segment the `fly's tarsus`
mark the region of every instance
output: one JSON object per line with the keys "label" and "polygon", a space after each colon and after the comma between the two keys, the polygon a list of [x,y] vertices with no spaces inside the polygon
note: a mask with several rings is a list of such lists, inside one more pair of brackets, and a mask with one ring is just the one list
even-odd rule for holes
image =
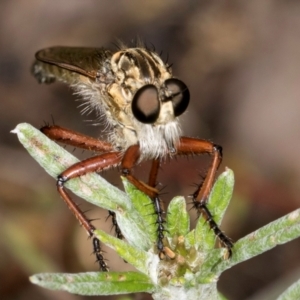
{"label": "fly's tarsus", "polygon": [[196,209],[199,216],[203,216],[211,229],[212,229],[215,235],[218,239],[222,247],[226,248],[228,252],[228,258],[232,257],[232,252],[233,244],[232,240],[222,231],[214,220],[212,215],[207,206],[205,203],[202,203],[198,202],[193,196],[193,207]]}
{"label": "fly's tarsus", "polygon": [[103,256],[103,253],[101,248],[100,241],[98,238],[94,237],[92,240],[93,246],[93,253],[94,253],[96,257],[96,261],[97,261],[101,270],[101,271],[106,272],[110,271],[107,265]]}
{"label": "fly's tarsus", "polygon": [[118,224],[116,219],[116,215],[115,212],[109,210],[108,212],[109,214],[107,218],[111,217],[112,223],[113,226],[115,230],[115,234],[118,239],[122,239],[124,238],[120,228]]}
{"label": "fly's tarsus", "polygon": [[165,221],[163,217],[164,212],[162,209],[160,201],[161,203],[161,201],[157,195],[153,200],[154,207],[155,213],[157,216],[156,222],[157,226],[157,248],[159,256],[162,260],[164,258],[165,254],[163,241],[164,237],[164,232],[166,231],[164,225]]}

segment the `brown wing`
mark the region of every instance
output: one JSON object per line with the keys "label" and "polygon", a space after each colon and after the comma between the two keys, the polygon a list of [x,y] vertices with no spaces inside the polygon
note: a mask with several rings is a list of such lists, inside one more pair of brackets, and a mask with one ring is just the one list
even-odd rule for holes
{"label": "brown wing", "polygon": [[33,65],[32,72],[39,82],[49,83],[55,81],[55,79],[63,81],[68,83],[72,83],[79,79],[78,75],[82,75],[91,79],[95,79],[104,61],[111,57],[111,52],[102,48],[91,48],[69,47],[51,47],[38,51],[35,56],[37,61]]}

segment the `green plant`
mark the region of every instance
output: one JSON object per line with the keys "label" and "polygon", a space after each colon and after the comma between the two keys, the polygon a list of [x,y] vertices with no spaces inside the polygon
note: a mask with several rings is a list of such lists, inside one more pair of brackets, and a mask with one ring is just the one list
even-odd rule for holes
{"label": "green plant", "polygon": [[[155,250],[156,232],[154,210],[151,204],[151,200],[123,178],[125,193],[110,184],[96,174],[89,174],[67,182],[66,187],[79,196],[92,203],[106,209],[114,211],[119,225],[127,241],[120,240],[98,229],[94,234],[104,243],[115,250],[121,257],[136,268],[137,272],[93,272],[74,274],[54,274],[49,273],[33,275],[30,280],[34,283],[47,288],[67,291],[73,293],[85,295],[109,295],[139,292],[146,292],[151,293],[154,299],[226,299],[217,292],[217,282],[221,273],[237,264],[264,252],[274,247],[299,237],[300,233],[300,213],[299,209],[267,225],[239,240],[234,245],[232,258],[228,259],[226,249],[222,248],[215,248],[215,236],[203,219],[199,218],[195,229],[190,230],[190,223],[189,216],[186,210],[186,203],[184,197],[175,197],[169,205],[166,216],[166,237],[165,241],[174,257],[160,260]],[[55,177],[69,166],[78,161],[75,157],[45,136],[38,130],[27,124],[23,123],[18,125],[13,132],[17,134],[20,141],[33,157],[51,176]],[[234,178],[233,173],[229,168],[218,177],[211,193],[208,206],[219,225],[231,198],[234,184]],[[299,282],[298,281],[277,299],[300,299]]]}

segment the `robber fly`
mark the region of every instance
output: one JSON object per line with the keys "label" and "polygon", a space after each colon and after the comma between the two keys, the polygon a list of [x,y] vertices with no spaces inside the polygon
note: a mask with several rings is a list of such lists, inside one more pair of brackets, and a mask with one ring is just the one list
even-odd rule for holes
{"label": "robber fly", "polygon": [[[223,246],[227,248],[230,256],[233,245],[230,239],[220,230],[206,206],[208,197],[214,181],[216,172],[222,160],[222,148],[208,141],[181,136],[181,132],[178,117],[187,109],[190,99],[190,93],[185,83],[173,76],[170,66],[162,61],[158,54],[142,46],[133,48],[123,46],[114,52],[101,48],[51,47],[38,51],[32,69],[33,74],[39,83],[51,83],[57,80],[69,84],[88,104],[88,109],[95,109],[101,118],[105,120],[110,131],[106,141],[99,140],[55,125],[42,127],[42,132],[52,139],[70,145],[99,152],[100,154],[75,164],[60,174],[57,178],[57,189],[63,199],[84,228],[93,240],[93,248],[101,270],[108,271],[107,265],[103,258],[99,240],[94,236],[95,228],[66,191],[64,185],[70,179],[81,176],[89,172],[100,172],[110,168],[119,166],[122,174],[134,185],[152,199],[157,217],[157,241],[156,246],[159,256],[162,260],[166,255],[164,243],[164,234],[165,230],[162,205],[159,196],[159,191],[155,188],[160,162],[167,157],[207,153],[212,157],[210,166],[202,184],[198,186],[192,197],[195,209],[204,216]],[[132,168],[143,160],[151,160],[152,162],[148,183],[140,182],[132,173]],[[118,236],[122,237],[120,229],[117,230]]]}

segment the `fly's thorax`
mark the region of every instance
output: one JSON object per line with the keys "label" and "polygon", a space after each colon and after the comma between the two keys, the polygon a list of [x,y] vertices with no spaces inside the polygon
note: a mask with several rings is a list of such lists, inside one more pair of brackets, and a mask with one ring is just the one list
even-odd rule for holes
{"label": "fly's thorax", "polygon": [[130,48],[119,51],[112,55],[111,60],[111,66],[112,70],[115,74],[118,83],[124,88],[134,92],[142,86],[149,83],[156,84],[154,83],[161,84],[168,78],[172,77],[170,70],[167,66],[156,53],[143,48]]}
{"label": "fly's thorax", "polygon": [[159,90],[163,87],[166,80],[172,77],[172,75],[170,71],[157,54],[146,49],[142,48],[129,48],[116,52],[111,59],[111,69],[114,74],[115,79],[114,83],[109,86],[108,92],[114,102],[116,102],[120,109],[126,111],[129,115],[133,113],[131,108],[133,97],[143,86],[151,84],[155,86]]}

